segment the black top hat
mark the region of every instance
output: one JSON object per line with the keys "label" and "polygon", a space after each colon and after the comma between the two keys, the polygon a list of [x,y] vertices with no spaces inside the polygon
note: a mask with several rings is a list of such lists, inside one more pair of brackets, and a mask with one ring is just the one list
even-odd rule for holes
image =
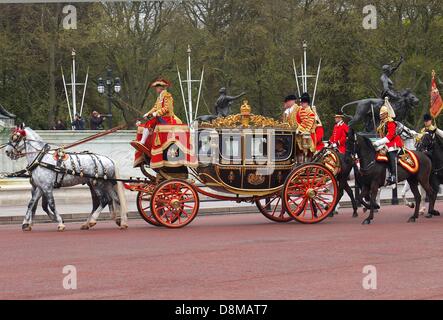
{"label": "black top hat", "polygon": [[425,121],[429,121],[433,120],[430,114],[425,114],[423,118],[424,121],[427,122]]}
{"label": "black top hat", "polygon": [[289,95],[285,97],[284,102],[293,101],[297,100],[297,96],[292,94],[293,95]]}
{"label": "black top hat", "polygon": [[304,92],[301,96],[301,101],[302,103],[306,103],[310,104],[311,102],[311,100],[309,94],[305,92],[305,94]]}

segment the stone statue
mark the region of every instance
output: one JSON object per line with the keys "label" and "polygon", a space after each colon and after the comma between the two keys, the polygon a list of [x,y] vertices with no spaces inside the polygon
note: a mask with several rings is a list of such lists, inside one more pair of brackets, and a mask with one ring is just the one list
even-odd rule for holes
{"label": "stone statue", "polygon": [[391,103],[396,101],[400,99],[400,97],[399,93],[395,90],[394,85],[394,83],[390,78],[401,65],[404,61],[404,59],[402,55],[399,62],[394,66],[392,61],[390,64],[382,66],[383,73],[381,76],[380,80],[382,83],[383,90],[381,95],[381,99],[384,99],[386,97],[390,98]]}
{"label": "stone statue", "polygon": [[222,87],[219,91],[220,95],[216,102],[215,107],[215,115],[218,117],[225,117],[229,115],[230,113],[230,107],[234,101],[240,98],[246,94],[245,92],[242,93],[236,96],[229,96],[228,97],[226,88]]}

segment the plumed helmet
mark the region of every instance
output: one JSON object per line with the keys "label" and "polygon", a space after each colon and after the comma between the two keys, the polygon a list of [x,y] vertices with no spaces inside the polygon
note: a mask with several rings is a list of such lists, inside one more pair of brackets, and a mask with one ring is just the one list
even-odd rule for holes
{"label": "plumed helmet", "polygon": [[395,118],[396,116],[395,112],[389,101],[389,98],[387,97],[386,96],[384,105],[381,107],[380,112],[380,116],[385,115],[387,114],[389,118]]}

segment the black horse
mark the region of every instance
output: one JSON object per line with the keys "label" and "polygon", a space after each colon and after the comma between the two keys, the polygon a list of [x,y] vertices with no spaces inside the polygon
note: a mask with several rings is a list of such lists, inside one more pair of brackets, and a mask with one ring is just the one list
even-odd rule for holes
{"label": "black horse", "polygon": [[426,216],[427,218],[431,218],[434,216],[440,216],[440,213],[435,209],[435,204],[439,190],[440,185],[443,184],[443,139],[434,132],[425,134],[420,141],[417,146],[417,150],[421,151],[428,155],[432,162],[432,172],[430,178],[430,184],[434,192],[429,198],[429,212]]}
{"label": "black horse", "polygon": [[[374,218],[374,211],[377,205],[376,200],[378,190],[385,185],[386,177],[387,163],[376,162],[376,151],[370,139],[362,135],[355,134],[353,129],[349,128],[348,143],[353,153],[357,154],[360,161],[360,167],[358,181],[362,188],[361,197],[362,203],[365,198],[370,200],[370,213],[367,219],[363,220],[363,224],[370,224]],[[416,203],[414,215],[409,218],[408,222],[416,222],[419,216],[419,212],[421,197],[418,187],[419,182],[430,197],[434,197],[434,192],[429,183],[429,177],[431,172],[432,166],[431,160],[424,153],[413,151],[419,162],[419,169],[417,173],[412,174],[399,165],[397,167],[397,173],[398,181],[402,181],[407,180],[411,188]]]}
{"label": "black horse", "polygon": [[[330,215],[332,218],[334,214],[339,203],[345,192],[347,193],[351,201],[353,210],[353,216],[354,218],[358,217],[358,208],[357,203],[355,199],[354,193],[348,182],[349,177],[354,165],[354,162],[350,153],[348,152],[344,155],[334,149],[334,154],[336,154],[340,161],[340,165],[341,171],[337,174],[336,178],[338,185],[338,198],[337,203],[335,207]],[[315,155],[312,162],[320,162],[324,155],[330,148],[328,147]]]}

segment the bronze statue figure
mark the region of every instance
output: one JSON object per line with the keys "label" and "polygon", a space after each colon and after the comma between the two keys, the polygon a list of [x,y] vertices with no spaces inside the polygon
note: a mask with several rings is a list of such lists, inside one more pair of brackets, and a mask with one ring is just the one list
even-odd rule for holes
{"label": "bronze statue figure", "polygon": [[399,94],[394,88],[394,83],[390,78],[398,69],[404,61],[404,59],[402,55],[399,62],[394,66],[392,61],[390,64],[382,66],[383,73],[381,76],[380,81],[382,82],[383,90],[381,95],[381,99],[384,99],[386,97],[390,98],[391,103],[396,101],[400,99],[400,95]]}
{"label": "bronze statue figure", "polygon": [[240,95],[234,96],[229,96],[228,97],[226,88],[222,87],[219,91],[220,95],[215,104],[214,111],[214,113],[210,115],[203,115],[196,118],[196,121],[201,122],[210,122],[215,119],[221,117],[225,117],[229,115],[230,113],[230,108],[233,102],[234,101],[240,98],[246,94],[245,92],[241,93]]}
{"label": "bronze statue figure", "polygon": [[216,102],[215,107],[215,115],[218,117],[225,117],[229,115],[230,113],[230,107],[234,101],[240,98],[246,94],[245,92],[242,93],[236,96],[229,96],[228,97],[226,88],[222,87],[219,91],[220,95]]}
{"label": "bronze statue figure", "polygon": [[346,108],[352,105],[356,105],[356,110],[354,116],[348,116],[352,119],[349,124],[350,126],[362,122],[365,124],[365,132],[373,132],[380,122],[379,115],[379,111],[384,102],[384,98],[388,97],[393,108],[396,114],[396,120],[400,122],[406,122],[407,117],[419,103],[417,96],[408,89],[400,91],[395,90],[394,83],[390,78],[401,65],[404,61],[403,55],[397,64],[393,66],[393,62],[382,67],[383,71],[380,81],[382,82],[383,90],[380,98],[372,98],[355,101],[344,105],[341,109],[344,114]]}

